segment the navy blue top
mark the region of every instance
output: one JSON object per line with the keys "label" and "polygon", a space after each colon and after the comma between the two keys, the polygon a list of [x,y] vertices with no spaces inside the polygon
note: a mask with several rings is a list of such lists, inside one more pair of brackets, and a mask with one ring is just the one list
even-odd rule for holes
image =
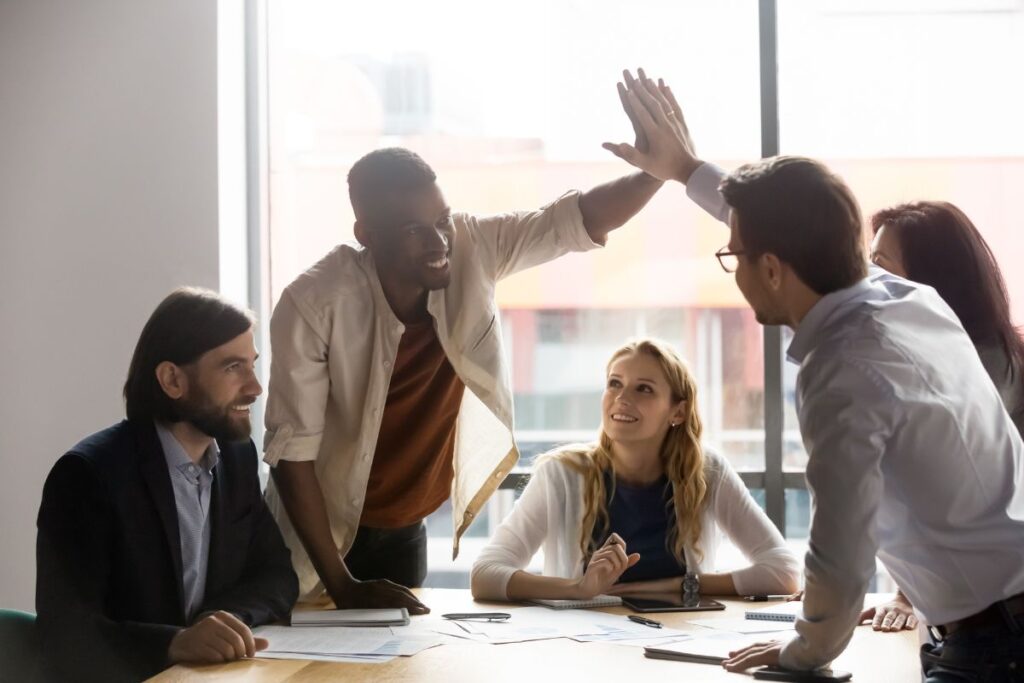
{"label": "navy blue top", "polygon": [[[641,557],[637,564],[626,570],[620,578],[619,582],[633,582],[681,576],[686,572],[685,563],[679,564],[668,547],[668,534],[675,522],[671,485],[665,475],[651,485],[633,486],[619,480],[615,482],[615,490],[607,502],[609,517],[609,532],[604,534],[600,528],[595,528],[593,537],[595,548],[600,548],[611,532],[618,533],[626,543],[627,554],[639,553]],[[606,491],[611,492],[612,478],[610,473],[605,473]]]}

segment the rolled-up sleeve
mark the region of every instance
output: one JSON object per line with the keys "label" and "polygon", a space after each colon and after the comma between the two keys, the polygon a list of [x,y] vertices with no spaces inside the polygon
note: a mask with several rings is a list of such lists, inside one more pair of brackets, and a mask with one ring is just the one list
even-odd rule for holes
{"label": "rolled-up sleeve", "polygon": [[518,212],[474,219],[475,238],[485,260],[490,265],[494,279],[499,280],[522,270],[550,261],[567,253],[588,251],[602,246],[592,240],[586,230],[579,206],[580,192],[570,191],[555,201],[536,211]]}
{"label": "rolled-up sleeve", "polygon": [[272,314],[270,329],[272,354],[270,378],[265,420],[264,461],[272,467],[281,460],[296,461],[309,461],[317,458],[324,428],[326,406],[330,383],[328,364],[328,339],[312,324],[317,321],[311,311],[303,309],[287,289]]}
{"label": "rolled-up sleeve", "polygon": [[834,359],[813,369],[813,385],[802,391],[802,430],[809,457],[806,475],[815,503],[805,564],[805,588],[802,617],[796,618],[797,637],[785,644],[779,662],[788,669],[807,670],[826,665],[846,647],[856,626],[867,587],[874,574],[877,546],[876,517],[882,494],[881,460],[889,434],[894,410],[890,400],[881,393],[852,359]]}

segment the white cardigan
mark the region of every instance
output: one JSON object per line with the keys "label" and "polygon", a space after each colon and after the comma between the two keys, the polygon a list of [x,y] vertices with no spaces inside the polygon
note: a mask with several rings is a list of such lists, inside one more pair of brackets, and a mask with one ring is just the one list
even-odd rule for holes
{"label": "white cardigan", "polygon": [[[583,558],[579,542],[583,515],[583,477],[557,458],[546,460],[536,468],[522,495],[475,562],[472,571],[472,595],[478,599],[507,600],[507,583],[516,571],[524,569],[542,544],[544,551],[544,576],[575,578],[581,577]],[[793,592],[798,588],[801,567],[797,559],[787,547],[781,535],[750,495],[739,477],[728,462],[717,454],[705,449],[705,474],[708,492],[702,517],[701,544],[704,559],[700,560],[689,546],[684,549],[687,569],[700,574],[714,572],[714,560],[724,531],[751,562],[750,566],[731,573],[738,594],[779,594]]]}

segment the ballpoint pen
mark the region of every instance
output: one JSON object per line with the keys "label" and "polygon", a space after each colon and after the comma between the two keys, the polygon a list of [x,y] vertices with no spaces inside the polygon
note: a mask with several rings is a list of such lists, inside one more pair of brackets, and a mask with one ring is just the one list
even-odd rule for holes
{"label": "ballpoint pen", "polygon": [[747,595],[749,596],[744,596],[743,600],[754,602],[762,602],[772,600],[781,600],[790,597],[789,595]]}
{"label": "ballpoint pen", "polygon": [[654,628],[662,628],[662,623],[642,616],[636,615],[628,615],[628,619],[636,623]]}

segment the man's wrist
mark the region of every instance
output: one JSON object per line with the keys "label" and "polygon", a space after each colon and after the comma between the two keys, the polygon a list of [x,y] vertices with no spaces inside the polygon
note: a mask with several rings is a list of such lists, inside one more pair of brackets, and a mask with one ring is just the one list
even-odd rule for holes
{"label": "man's wrist", "polygon": [[689,181],[691,177],[698,167],[704,163],[700,160],[692,157],[691,158],[684,160],[680,166],[675,179],[685,186]]}

